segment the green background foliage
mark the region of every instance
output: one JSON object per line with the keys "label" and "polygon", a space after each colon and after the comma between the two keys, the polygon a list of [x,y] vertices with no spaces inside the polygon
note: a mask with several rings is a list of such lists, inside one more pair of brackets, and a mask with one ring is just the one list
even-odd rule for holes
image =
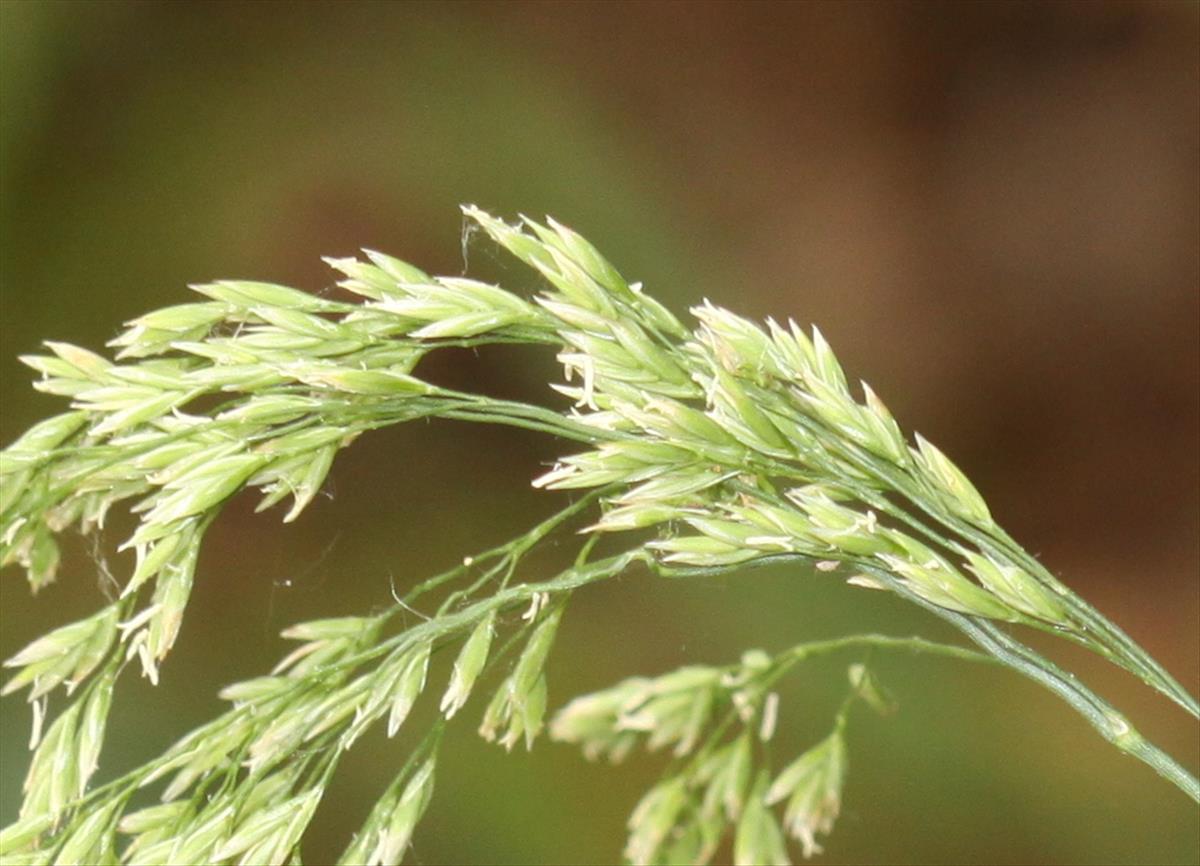
{"label": "green background foliage", "polygon": [[[0,3],[0,442],[57,408],[14,358],[48,337],[98,349],[128,317],[187,299],[183,284],[221,276],[269,279],[317,290],[334,282],[317,257],[377,247],[439,273],[462,272],[532,287],[532,277],[462,231],[457,204],[473,200],[499,214],[550,213],[585,233],[624,271],[679,311],[705,296],[742,313],[818,321],[851,373],[867,377],[903,423],[937,440],[982,489],[1001,524],[1169,667],[1195,693],[1200,675],[1198,571],[1197,143],[1196,9],[1192,5],[627,5],[15,3]],[[308,617],[375,610],[422,577],[513,535],[552,510],[555,495],[527,487],[563,446],[517,430],[436,422],[367,435],[338,459],[326,497],[288,527],[237,499],[209,532],[187,621],[159,685],[121,683],[101,779],[153,754],[218,709],[218,687],[262,671],[280,655],[279,628]],[[940,660],[887,658],[874,665],[902,704],[896,717],[855,724],[843,817],[825,855],[829,862],[1174,863],[1200,858],[1195,806],[1144,768],[1110,749],[1064,706],[1013,674]],[[855,591],[826,576],[767,568],[732,577],[666,583],[638,572],[577,595],[565,617],[550,668],[552,706],[635,673],[655,674],[688,662],[732,663],[743,650],[874,629],[950,638],[939,624],[887,594]],[[639,757],[618,768],[585,765],[575,749],[542,741],[531,754],[507,754],[474,738],[468,724],[449,731],[433,803],[416,837],[413,862],[608,862],[621,851],[624,818],[661,763]],[[98,605],[97,564],[126,572],[132,556],[73,544],[58,583],[33,600],[15,571],[0,582],[4,653]],[[371,738],[349,755],[305,849],[313,863],[336,853],[412,743]],[[1194,768],[1200,759],[1193,723],[1164,699],[1085,653],[1049,647],[1127,711],[1145,733]],[[543,385],[553,359],[510,349],[440,356],[422,373],[449,385],[559,405]],[[781,752],[797,752],[822,737],[843,685],[844,664],[831,661],[788,680],[778,736]],[[13,697],[0,704],[0,824],[16,813],[28,723],[26,705]]]}

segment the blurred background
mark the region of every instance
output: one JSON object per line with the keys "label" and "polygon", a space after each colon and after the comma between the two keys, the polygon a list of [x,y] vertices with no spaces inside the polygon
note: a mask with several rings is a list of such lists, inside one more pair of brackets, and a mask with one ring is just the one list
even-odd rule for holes
{"label": "blurred background", "polygon": [[[1200,460],[1200,302],[1200,68],[1196,3],[747,4],[63,3],[0,2],[0,441],[6,443],[59,404],[30,390],[31,373],[14,360],[48,337],[98,349],[131,316],[187,298],[185,283],[221,277],[261,278],[321,291],[333,282],[318,257],[378,247],[439,273],[470,273],[533,289],[533,278],[463,233],[457,205],[472,201],[503,215],[550,213],[584,233],[624,271],[681,313],[704,296],[744,314],[818,322],[851,374],[868,379],[908,429],[919,429],[968,470],[1007,529],[1160,659],[1194,692],[1200,691]],[[555,505],[526,484],[562,446],[516,431],[434,424],[366,436],[339,458],[327,496],[289,529],[237,499],[210,534],[184,631],[158,688],[124,683],[102,771],[111,775],[156,752],[217,709],[220,685],[263,671],[281,652],[278,629],[307,616],[370,611],[416,580],[519,532]],[[1055,698],[1011,674],[901,657],[879,661],[879,674],[902,701],[895,718],[855,717],[844,813],[821,863],[1197,863],[1200,816],[1183,795],[1107,745]],[[945,637],[937,623],[883,594],[850,589],[829,576],[768,571],[668,584],[638,573],[579,594],[570,606],[550,669],[552,705],[635,673],[658,673],[688,662],[729,663],[748,645],[777,651],[799,640],[871,629]],[[570,748],[547,743],[511,757],[473,737],[469,717],[444,747],[436,797],[410,856],[411,863],[603,863],[619,858],[626,814],[663,762],[641,755],[621,767],[589,766]],[[97,558],[126,573],[128,558],[73,544],[58,584],[32,600],[16,571],[0,580],[1,653],[98,605]],[[329,862],[412,743],[368,740],[350,756],[306,846],[307,862]],[[1200,762],[1195,723],[1115,669],[1057,645],[1050,647],[1193,770]],[[545,385],[552,358],[510,352],[444,357],[432,372],[458,386],[561,405]],[[848,657],[795,674],[784,695],[778,751],[794,755],[826,733]],[[0,824],[14,817],[25,760],[28,708],[11,697],[0,704]]]}

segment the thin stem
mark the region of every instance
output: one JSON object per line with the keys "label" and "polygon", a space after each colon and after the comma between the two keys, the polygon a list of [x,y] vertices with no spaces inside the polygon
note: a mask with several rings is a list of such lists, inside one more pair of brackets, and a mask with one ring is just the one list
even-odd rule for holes
{"label": "thin stem", "polygon": [[445,413],[446,417],[454,417],[466,420],[510,424],[543,430],[573,440],[594,444],[605,441],[628,440],[638,438],[631,434],[608,430],[582,423],[560,413],[537,405],[488,397],[445,389],[437,389],[436,395],[461,401],[461,409],[451,408]]}
{"label": "thin stem", "polygon": [[983,618],[966,616],[935,605],[914,594],[889,572],[870,566],[860,566],[872,577],[887,585],[890,589],[948,622],[1003,664],[1044,686],[1064,700],[1105,738],[1120,750],[1144,762],[1194,800],[1200,804],[1200,782],[1174,759],[1142,736],[1122,714],[1072,676],[1064,672],[1054,664],[1001,630],[996,624]]}
{"label": "thin stem", "polygon": [[[771,661],[770,666],[760,682],[761,689],[765,691],[798,663],[847,650],[865,648],[939,656],[978,663],[995,664],[1003,663],[992,656],[963,647],[931,641],[917,636],[901,637],[877,634],[860,634],[831,639],[800,643],[776,655]],[[706,738],[700,749],[685,762],[675,762],[664,771],[663,778],[679,774],[681,763],[691,768],[698,766],[719,743],[724,735],[739,717],[738,708],[731,705]],[[843,723],[848,701],[843,701],[837,715]],[[731,672],[739,668],[732,664],[727,670]]]}
{"label": "thin stem", "polygon": [[936,655],[974,662],[990,664],[1001,663],[992,656],[963,647],[931,641],[918,636],[900,637],[877,634],[861,634],[826,640],[800,643],[776,657],[778,662],[796,662],[852,648],[868,648]]}
{"label": "thin stem", "polygon": [[[508,580],[520,559],[547,536],[572,518],[592,505],[612,488],[602,488],[591,491],[530,530],[524,535],[510,542],[496,551],[505,553],[503,559],[470,585],[449,595],[438,609],[439,616],[450,610],[456,602],[463,598],[471,596],[501,571],[506,571],[501,588],[507,585]],[[404,599],[409,603],[417,597],[429,581],[428,581]],[[465,563],[462,569],[455,569],[454,574],[466,569]],[[577,560],[576,565],[583,564]]]}

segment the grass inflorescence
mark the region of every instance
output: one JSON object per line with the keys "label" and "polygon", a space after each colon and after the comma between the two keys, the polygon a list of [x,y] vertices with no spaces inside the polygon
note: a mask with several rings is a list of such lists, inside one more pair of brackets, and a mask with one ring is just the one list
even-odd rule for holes
{"label": "grass inflorescence", "polygon": [[[274,284],[227,280],[193,287],[204,298],[136,318],[112,343],[114,358],[58,342],[24,361],[43,376],[35,387],[70,400],[70,409],[35,426],[0,454],[0,562],[24,567],[34,591],[56,578],[59,535],[70,527],[95,533],[114,504],[127,503],[138,524],[124,544],[137,558],[114,598],[91,616],[52,631],[9,658],[5,694],[25,689],[36,717],[24,805],[0,838],[4,863],[298,863],[301,840],[343,755],[373,725],[394,736],[428,692],[440,718],[376,802],[340,862],[399,863],[434,792],[440,731],[484,691],[479,733],[507,748],[532,745],[541,733],[615,761],[637,748],[671,750],[665,774],[633,810],[625,856],[634,863],[708,863],[728,839],[736,863],[788,863],[790,836],[809,857],[835,825],[847,767],[847,725],[857,704],[888,712],[890,699],[861,662],[849,666],[846,697],[825,738],[777,768],[766,749],[780,721],[776,680],[807,658],[853,648],[938,654],[1008,665],[1060,695],[1105,737],[1200,801],[1196,780],[1091,690],[1019,641],[1014,626],[1041,630],[1082,645],[1128,670],[1196,716],[1197,701],[1127,636],[1049,573],[996,524],[982,495],[948,456],[919,434],[910,439],[869,385],[853,389],[827,341],[791,322],[756,324],[706,302],[688,326],[618,271],[583,238],[552,220],[511,225],[469,206],[466,217],[545,279],[547,289],[530,299],[473,279],[437,277],[373,250],[360,259],[329,259],[354,301],[328,299]],[[295,519],[318,492],[340,451],[374,428],[432,417],[522,427],[576,443],[534,486],[588,491],[519,538],[420,584],[384,613],[297,623],[282,633],[297,645],[272,671],[222,690],[231,707],[151,761],[99,787],[89,784],[100,759],[115,682],[132,665],[157,682],[183,622],[204,534],[228,499],[247,488],[262,493],[260,510],[286,502],[285,522]],[[869,634],[800,645],[775,657],[754,649],[724,668],[695,665],[574,699],[552,715],[545,664],[574,591],[637,566],[663,576],[688,577],[780,560],[806,564],[860,586],[897,593],[957,627],[982,650]],[[565,411],[451,390],[421,379],[419,362],[439,349],[492,343],[552,346],[566,375],[552,387],[570,401]],[[521,559],[564,526],[580,531],[578,556],[570,567],[540,582],[514,580]],[[438,599],[435,616],[403,629],[397,615],[425,595]],[[447,682],[431,682],[429,659],[442,651],[454,657]],[[132,810],[134,794],[155,785],[162,803]],[[626,541],[615,554],[593,555],[601,535]],[[47,698],[65,692],[67,705],[46,721]]]}

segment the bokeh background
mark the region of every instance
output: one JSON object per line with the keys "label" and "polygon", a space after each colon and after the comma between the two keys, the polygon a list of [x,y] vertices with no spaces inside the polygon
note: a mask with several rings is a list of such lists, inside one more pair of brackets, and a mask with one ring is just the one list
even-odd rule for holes
{"label": "bokeh background", "polygon": [[[333,281],[317,256],[378,247],[441,273],[477,273],[529,288],[535,281],[463,233],[457,205],[473,201],[504,215],[550,213],[585,233],[625,271],[679,312],[704,296],[746,314],[818,321],[851,373],[868,378],[908,429],[920,429],[968,470],[1008,529],[1165,663],[1193,692],[1200,691],[1199,491],[1200,84],[1196,3],[1039,3],[547,4],[0,2],[0,442],[56,408],[14,358],[48,337],[98,348],[131,316],[186,298],[185,283],[218,277],[263,278],[321,291]],[[215,709],[220,685],[262,671],[281,651],[278,629],[305,616],[376,609],[400,587],[518,532],[554,505],[526,485],[559,446],[515,431],[435,424],[367,436],[339,459],[328,496],[289,529],[238,499],[210,534],[184,631],[159,688],[125,683],[103,770],[111,774],[160,749]],[[833,863],[1195,863],[1200,857],[1199,813],[1181,794],[1108,746],[1056,699],[1013,675],[921,660],[886,659],[879,672],[902,701],[894,719],[855,718],[844,815],[822,861]],[[762,570],[736,577],[666,584],[639,573],[580,594],[570,607],[551,667],[552,700],[691,661],[726,663],[750,645],[776,651],[798,640],[868,629],[943,635],[937,624],[886,596],[847,588],[828,576]],[[412,863],[605,863],[619,858],[627,812],[662,764],[656,755],[620,767],[590,766],[564,745],[508,756],[474,738],[465,723],[444,748],[436,798],[411,854]],[[98,604],[97,559],[120,574],[128,559],[74,543],[58,585],[31,600],[17,572],[2,576],[2,654]],[[407,746],[370,739],[349,759],[306,847],[309,863],[334,857]],[[1196,724],[1120,672],[1058,646],[1052,648],[1193,769],[1200,763]],[[544,384],[553,361],[520,353],[448,356],[432,373],[460,386],[558,404]],[[841,662],[804,669],[786,687],[779,750],[794,754],[824,734],[845,673]],[[0,823],[17,810],[29,715],[18,698],[0,703]]]}

